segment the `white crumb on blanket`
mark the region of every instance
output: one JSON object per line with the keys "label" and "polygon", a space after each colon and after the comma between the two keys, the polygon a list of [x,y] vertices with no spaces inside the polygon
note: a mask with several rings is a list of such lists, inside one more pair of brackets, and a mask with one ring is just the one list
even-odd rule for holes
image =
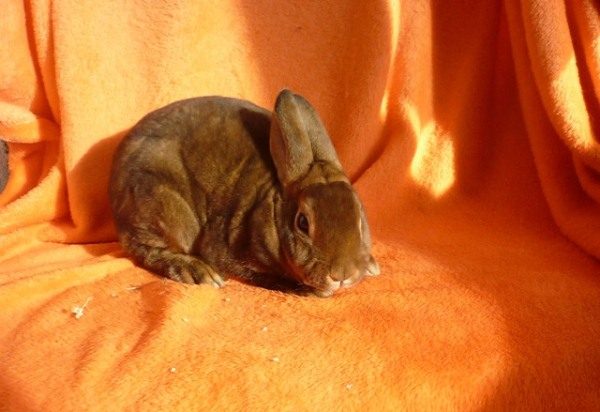
{"label": "white crumb on blanket", "polygon": [[125,288],[125,290],[132,291],[138,290],[142,287],[139,285],[130,285],[130,286]]}
{"label": "white crumb on blanket", "polygon": [[80,306],[76,305],[71,308],[71,313],[74,315],[75,319],[79,319],[84,315],[84,311],[87,306],[91,300],[91,297],[88,297],[84,303],[84,304]]}

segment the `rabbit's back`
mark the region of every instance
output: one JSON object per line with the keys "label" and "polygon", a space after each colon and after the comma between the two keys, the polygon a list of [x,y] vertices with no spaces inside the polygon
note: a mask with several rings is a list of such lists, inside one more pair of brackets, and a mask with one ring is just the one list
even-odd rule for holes
{"label": "rabbit's back", "polygon": [[180,101],[170,104],[147,115],[135,126],[122,142],[115,156],[114,162],[121,170],[145,168],[160,169],[181,164],[191,176],[197,176],[204,186],[222,185],[224,177],[232,176],[242,166],[260,160],[254,167],[258,167],[269,173],[273,170],[268,141],[270,122],[270,112],[243,100],[220,97],[200,97]]}
{"label": "rabbit's back", "polygon": [[[137,177],[159,174],[169,180],[183,192],[194,197],[210,193],[213,206],[227,208],[225,199],[231,199],[231,192],[241,195],[245,189],[253,191],[256,186],[277,179],[269,152],[270,112],[249,102],[237,99],[220,97],[199,97],[176,102],[153,112],[144,117],[123,140],[114,157],[111,190],[120,191],[134,184],[139,184]],[[199,202],[204,203],[206,199],[193,199],[194,203]]]}

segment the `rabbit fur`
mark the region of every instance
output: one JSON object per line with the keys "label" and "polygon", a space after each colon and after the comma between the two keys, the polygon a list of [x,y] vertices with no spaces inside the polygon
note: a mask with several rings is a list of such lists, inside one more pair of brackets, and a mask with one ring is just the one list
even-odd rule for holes
{"label": "rabbit fur", "polygon": [[367,275],[379,275],[379,268],[371,253],[371,238],[363,206],[343,170],[328,134],[316,111],[306,99],[286,89],[278,94],[273,113],[244,100],[216,96],[191,98],[172,103],[145,116],[121,142],[114,157],[109,190],[111,206],[121,245],[142,267],[173,280],[189,283],[207,283],[219,288],[230,275],[246,279],[267,275],[281,276],[308,287],[318,296],[331,296],[338,288],[352,285]]}

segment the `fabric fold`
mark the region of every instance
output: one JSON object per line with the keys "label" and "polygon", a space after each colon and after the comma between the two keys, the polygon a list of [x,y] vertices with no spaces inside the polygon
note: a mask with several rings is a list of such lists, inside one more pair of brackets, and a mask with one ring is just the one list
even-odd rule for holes
{"label": "fabric fold", "polygon": [[[515,0],[476,2],[441,2],[421,0],[287,2],[186,0],[81,2],[69,0],[9,1],[0,17],[0,95],[0,138],[9,144],[10,179],[0,197],[0,387],[0,410],[360,410],[504,410],[526,405],[529,410],[600,410],[600,332],[596,326],[600,313],[600,157],[599,153],[600,19],[595,1]],[[147,112],[179,99],[207,94],[240,97],[270,109],[277,92],[285,87],[306,96],[318,110],[366,208],[382,273],[328,299],[284,293],[231,279],[223,289],[170,282],[138,267],[119,247],[108,203],[108,176],[115,147],[132,126]]]}

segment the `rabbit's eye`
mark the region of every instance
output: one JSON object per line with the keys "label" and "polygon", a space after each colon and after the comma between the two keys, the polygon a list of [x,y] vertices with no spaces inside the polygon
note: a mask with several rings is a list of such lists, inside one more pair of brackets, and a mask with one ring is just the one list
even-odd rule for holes
{"label": "rabbit's eye", "polygon": [[296,221],[295,221],[297,229],[301,231],[306,234],[308,234],[309,230],[309,223],[307,218],[303,213],[299,212],[296,217]]}

